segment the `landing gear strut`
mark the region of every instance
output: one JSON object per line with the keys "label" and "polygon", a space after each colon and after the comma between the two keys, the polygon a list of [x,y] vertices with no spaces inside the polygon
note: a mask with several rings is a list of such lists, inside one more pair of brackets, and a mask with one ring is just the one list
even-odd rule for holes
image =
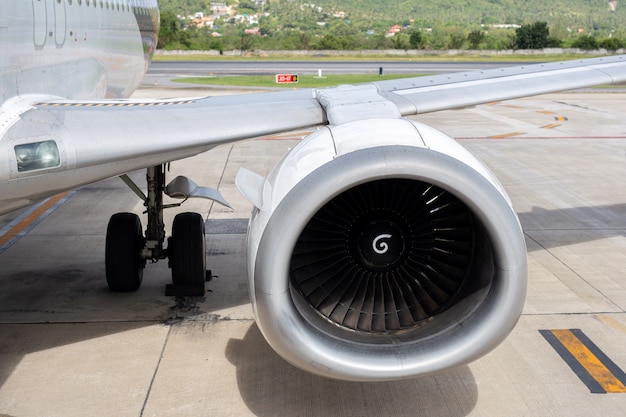
{"label": "landing gear strut", "polygon": [[206,270],[205,243],[205,226],[203,217],[196,213],[181,213],[175,216],[172,227],[172,235],[168,240],[167,248],[164,247],[166,236],[163,215],[164,208],[177,207],[183,204],[163,205],[163,193],[175,198],[187,199],[193,197],[207,198],[230,207],[217,190],[198,186],[186,177],[178,177],[165,187],[165,171],[163,165],[147,168],[147,196],[126,174],[120,177],[144,202],[147,216],[147,225],[144,238],[140,218],[132,213],[119,213],[112,216],[107,229],[105,259],[106,277],[109,288],[116,292],[136,291],[141,283],[144,269],[149,259],[153,263],[169,257],[173,284],[167,286],[166,295],[202,296],[205,292],[204,282],[212,275]]}

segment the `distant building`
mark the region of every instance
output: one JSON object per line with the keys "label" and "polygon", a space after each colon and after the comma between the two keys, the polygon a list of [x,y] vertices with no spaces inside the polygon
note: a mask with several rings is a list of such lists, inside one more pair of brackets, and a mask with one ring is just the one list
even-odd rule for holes
{"label": "distant building", "polygon": [[212,15],[217,17],[222,16],[229,16],[234,14],[234,13],[231,7],[222,2],[211,2],[210,4],[210,8]]}
{"label": "distant building", "polygon": [[402,27],[399,25],[394,25],[387,31],[386,36],[387,37],[391,37],[396,36],[394,35],[402,30]]}
{"label": "distant building", "polygon": [[[516,28],[514,29],[521,28],[521,25],[515,24],[491,24],[490,27],[503,29]],[[480,25],[483,26],[485,25]]]}
{"label": "distant building", "polygon": [[190,25],[196,26],[198,28],[203,28],[205,27],[212,28],[214,24],[214,20],[215,20],[214,16],[204,16],[200,18],[195,18],[191,20]]}

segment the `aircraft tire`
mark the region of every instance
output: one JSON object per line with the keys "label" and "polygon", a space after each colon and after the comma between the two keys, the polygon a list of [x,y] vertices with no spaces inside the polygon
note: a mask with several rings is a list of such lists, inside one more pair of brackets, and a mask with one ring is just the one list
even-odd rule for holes
{"label": "aircraft tire", "polygon": [[111,291],[118,292],[129,292],[136,291],[141,285],[143,274],[143,267],[140,257],[140,252],[144,242],[141,222],[138,216],[133,213],[117,213],[112,216],[109,222],[107,229],[105,253],[105,263],[107,283]]}
{"label": "aircraft tire", "polygon": [[188,212],[176,215],[172,227],[172,236],[170,240],[170,264],[172,272],[172,280],[174,285],[193,286],[204,287],[206,275],[205,234],[205,225],[204,220],[200,214]]}

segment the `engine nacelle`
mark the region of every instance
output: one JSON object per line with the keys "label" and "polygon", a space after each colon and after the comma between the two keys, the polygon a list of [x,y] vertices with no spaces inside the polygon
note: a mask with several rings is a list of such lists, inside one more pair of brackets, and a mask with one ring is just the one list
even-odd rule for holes
{"label": "engine nacelle", "polygon": [[264,337],[280,356],[301,369],[331,378],[359,381],[393,380],[434,373],[468,363],[491,351],[511,332],[523,309],[527,283],[526,247],[520,224],[505,192],[489,170],[454,140],[428,126],[403,119],[381,119],[354,122],[319,130],[299,143],[263,181],[246,171],[237,177],[238,188],[255,204],[248,235],[250,295],[257,323]]}

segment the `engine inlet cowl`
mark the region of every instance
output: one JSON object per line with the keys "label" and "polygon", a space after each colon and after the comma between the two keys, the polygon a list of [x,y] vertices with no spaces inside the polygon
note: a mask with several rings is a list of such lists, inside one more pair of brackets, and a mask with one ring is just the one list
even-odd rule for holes
{"label": "engine inlet cowl", "polygon": [[[337,379],[365,381],[392,380],[434,373],[470,362],[489,352],[509,334],[522,312],[526,289],[526,249],[521,227],[505,193],[487,169],[455,141],[429,127],[404,120],[368,120],[324,129],[305,139],[286,156],[265,180],[249,176],[245,184],[257,207],[251,218],[248,240],[251,301],[259,329],[275,351],[291,364],[310,372]],[[260,192],[252,192],[253,184],[263,184]]]}

